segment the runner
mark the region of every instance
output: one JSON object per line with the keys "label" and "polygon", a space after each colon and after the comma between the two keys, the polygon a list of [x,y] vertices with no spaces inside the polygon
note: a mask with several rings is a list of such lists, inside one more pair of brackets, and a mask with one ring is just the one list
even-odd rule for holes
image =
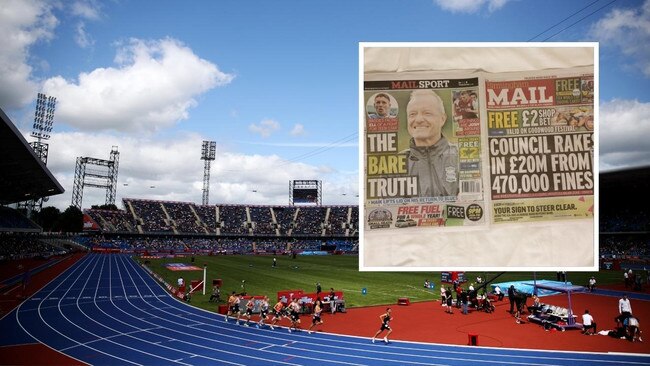
{"label": "runner", "polygon": [[237,316],[236,320],[236,324],[239,325],[240,325],[240,319],[242,310],[240,309],[241,295],[236,293],[234,301],[234,305],[233,309]]}
{"label": "runner", "polygon": [[291,333],[293,327],[294,331],[298,331],[299,329],[298,325],[300,324],[300,316],[299,318],[300,305],[298,304],[298,300],[294,298],[289,306],[290,312],[290,316],[291,324],[288,330]]}
{"label": "runner", "polygon": [[321,315],[322,309],[320,305],[321,304],[317,302],[314,308],[312,323],[308,329],[308,333],[310,334],[312,333],[311,329],[316,325],[320,325],[324,323],[321,319]]}
{"label": "runner", "polygon": [[250,298],[246,304],[246,306],[245,315],[247,319],[245,324],[243,325],[247,327],[248,327],[253,312],[254,306],[254,300],[252,297],[251,300]]}
{"label": "runner", "polygon": [[[257,324],[257,328],[259,328],[265,324],[265,320],[267,319],[268,311],[269,308],[268,297],[265,296],[262,300],[260,306],[260,319],[258,323]],[[272,325],[270,329],[273,329]]]}
{"label": "runner", "polygon": [[388,331],[386,335],[383,340],[387,345],[389,343],[388,336],[392,333],[392,329],[390,327],[389,322],[393,319],[390,314],[391,314],[391,308],[387,308],[385,313],[380,316],[380,319],[382,323],[380,329],[375,334],[372,338],[372,343],[375,343],[375,338],[385,330],[389,330]]}
{"label": "runner", "polygon": [[236,294],[234,290],[229,297],[228,300],[228,311],[225,318],[225,321],[228,322],[229,316],[234,315],[234,313],[239,311],[238,308],[235,312],[235,302]]}
{"label": "runner", "polygon": [[284,304],[280,301],[282,300],[278,300],[278,301],[274,306],[273,310],[274,314],[270,327],[273,331],[275,325],[281,320],[284,315]]}

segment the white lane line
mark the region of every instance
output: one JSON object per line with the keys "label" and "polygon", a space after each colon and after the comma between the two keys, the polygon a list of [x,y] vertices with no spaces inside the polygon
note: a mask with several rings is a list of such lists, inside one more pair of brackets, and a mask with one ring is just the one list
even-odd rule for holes
{"label": "white lane line", "polygon": [[[213,343],[214,342],[234,347],[243,348],[254,350],[259,350],[259,348],[247,346],[240,343],[245,339],[238,337],[230,336],[222,333],[210,332],[213,337],[217,336],[222,339],[225,338],[233,338],[236,343],[232,343],[218,340],[213,338],[199,336],[196,332],[197,328],[190,328],[195,333],[187,333],[180,330],[184,328],[188,328],[184,322],[175,322],[172,317],[176,316],[176,313],[161,311],[167,314],[172,318],[160,318],[160,319],[177,325],[177,327],[167,329],[179,334],[186,335],[192,338],[198,338]],[[295,365],[296,361],[291,363],[248,355],[241,353],[227,351],[222,348],[217,348],[201,345],[196,342],[189,342],[178,339],[179,342],[190,344],[194,346],[237,355],[241,357],[246,357],[266,362],[281,363],[291,365]],[[127,264],[133,269],[125,271],[134,283],[136,283],[131,276],[132,272],[139,277],[142,283],[151,290],[148,282],[142,277],[142,273],[136,268],[133,260],[129,258],[123,259],[125,269]],[[313,360],[320,360],[331,364],[333,363],[358,365],[346,362],[332,360],[331,358],[323,359],[315,358],[307,356],[293,355],[282,352],[267,351],[267,352],[284,356],[293,356],[293,358],[299,358]],[[196,314],[186,311],[182,308],[177,307],[176,310],[182,310],[187,314],[196,316]],[[142,300],[153,306],[148,300]],[[136,286],[137,289],[142,288],[142,286]],[[207,332],[204,329],[198,331]],[[316,353],[326,353],[316,351]],[[132,304],[133,307],[137,308],[136,306]],[[157,282],[154,283],[159,286]]]}
{"label": "white lane line", "polygon": [[[434,346],[445,347],[442,349],[399,348],[401,350],[410,350],[414,353],[407,356],[415,357],[448,359],[455,360],[462,360],[486,362],[490,362],[500,364],[506,363],[511,364],[519,364],[522,362],[506,362],[499,360],[490,361],[480,358],[486,356],[496,359],[499,355],[493,354],[473,353],[475,352],[468,353],[465,346],[459,346],[442,344],[415,342],[399,342],[401,343],[424,344]],[[555,361],[555,360],[586,361],[617,363],[621,361],[612,361],[595,358],[591,359],[552,357],[539,355],[542,352],[555,353],[549,351],[531,350],[511,349],[517,352],[529,353],[525,355],[509,354],[507,356],[514,359],[533,359],[540,358],[544,360]],[[456,354],[466,357],[455,358],[451,357],[429,356],[423,356],[423,353]],[[353,348],[330,346],[319,344],[319,346],[346,349],[364,352],[371,352],[366,348]],[[404,355],[403,353],[393,352],[380,352],[378,353],[394,355],[398,357]],[[345,343],[350,343],[345,340],[327,340],[328,342]],[[214,317],[201,317],[212,323],[215,321]],[[221,328],[221,326],[215,326],[208,323],[207,326]],[[466,359],[471,354],[471,357],[476,357],[479,359]],[[333,335],[339,337],[344,338],[349,336]],[[196,309],[203,311],[212,315],[211,313],[201,309]],[[593,354],[596,358],[598,353],[588,353]],[[344,356],[355,357],[347,354],[343,354]],[[460,349],[456,352],[452,349]],[[354,338],[364,338],[362,337],[351,337]]]}
{"label": "white lane line", "polygon": [[[71,276],[86,262],[90,261],[89,257],[87,254],[82,260],[82,262],[78,262],[63,273],[51,281],[46,286],[58,279],[65,274],[68,273],[66,277],[62,279],[58,285],[53,289],[56,290]],[[15,314],[19,326],[30,336],[40,343],[53,350],[58,352],[59,351],[50,346],[44,341],[29,332],[22,324],[19,316],[22,305],[27,302],[23,302],[18,308]],[[38,314],[41,322],[58,334],[74,343],[80,344],[79,342],[65,335],[53,328],[50,324],[46,322],[41,313],[39,303],[39,309]],[[88,346],[83,346],[94,351],[114,358],[124,362],[137,365],[138,364],[130,361]],[[68,356],[83,363],[87,363],[69,355]]]}

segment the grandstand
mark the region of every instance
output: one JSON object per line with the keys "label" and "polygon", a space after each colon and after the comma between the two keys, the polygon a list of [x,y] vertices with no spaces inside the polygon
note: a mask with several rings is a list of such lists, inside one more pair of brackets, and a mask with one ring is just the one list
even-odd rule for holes
{"label": "grandstand", "polygon": [[7,115],[0,109],[0,185],[0,216],[0,261],[7,260],[14,260],[38,257],[47,257],[58,254],[63,254],[72,246],[72,242],[51,235],[45,236],[41,235],[43,229],[24,214],[8,206],[25,200],[34,200],[62,193],[64,190],[11,121]]}
{"label": "grandstand", "polygon": [[[638,267],[642,268],[650,264],[650,212],[642,197],[646,195],[650,187],[650,166],[631,169],[614,171],[600,174],[600,216],[599,220],[601,268],[621,269]],[[625,196],[619,193],[626,192]]]}
{"label": "grandstand", "polygon": [[95,236],[80,239],[85,245],[103,248],[143,250],[152,251],[242,253],[284,253],[321,250],[325,249],[331,252],[358,253],[358,240],[357,223],[352,221],[354,217],[358,217],[358,206],[306,206],[300,207],[284,206],[236,205],[197,205],[193,203],[128,199],[123,200],[125,210],[112,211],[103,209],[88,209],[84,211],[87,220],[93,221],[86,227],[99,229]]}

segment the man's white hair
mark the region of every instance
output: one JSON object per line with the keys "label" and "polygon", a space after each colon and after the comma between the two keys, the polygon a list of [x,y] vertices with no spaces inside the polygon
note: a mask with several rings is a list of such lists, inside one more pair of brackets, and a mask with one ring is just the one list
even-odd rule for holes
{"label": "man's white hair", "polygon": [[[446,114],[443,102],[439,95],[432,90],[428,89],[417,89],[419,90],[414,90],[410,95],[409,104],[414,97],[420,97],[418,96],[427,97],[432,97],[435,101],[434,103],[435,105],[443,115],[447,115]],[[408,105],[407,103],[407,107],[408,109]]]}

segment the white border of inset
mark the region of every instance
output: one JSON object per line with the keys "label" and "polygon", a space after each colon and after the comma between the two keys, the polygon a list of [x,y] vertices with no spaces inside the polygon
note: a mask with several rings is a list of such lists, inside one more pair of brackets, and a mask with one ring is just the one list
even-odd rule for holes
{"label": "white border of inset", "polygon": [[[359,42],[359,79],[358,86],[359,94],[358,98],[359,112],[359,175],[358,179],[359,197],[359,271],[389,271],[412,272],[437,271],[581,271],[586,272],[599,270],[599,153],[599,134],[600,128],[599,105],[599,42],[560,42],[554,43],[524,42],[428,42]],[[398,266],[390,267],[369,267],[364,264],[365,240],[365,205],[364,154],[365,138],[364,134],[365,118],[364,82],[365,62],[365,48],[393,48],[532,48],[593,48],[593,63],[595,91],[594,96],[594,149],[593,164],[595,185],[594,190],[593,234],[594,247],[593,260],[592,266],[576,267],[531,266],[521,267],[484,266],[458,267],[402,267]],[[570,255],[569,248],[566,255]]]}

